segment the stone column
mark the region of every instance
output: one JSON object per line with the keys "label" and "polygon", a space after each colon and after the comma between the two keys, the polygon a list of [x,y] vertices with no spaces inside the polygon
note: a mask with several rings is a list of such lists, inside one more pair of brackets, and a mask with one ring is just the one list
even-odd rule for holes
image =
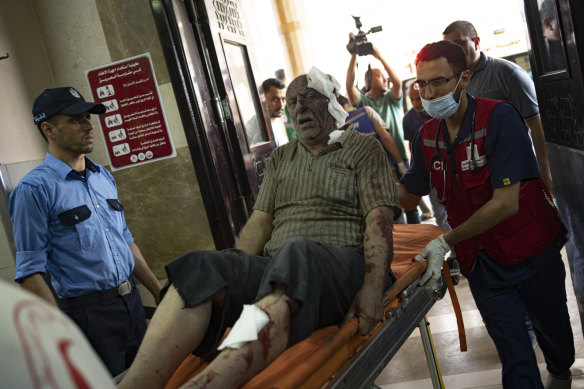
{"label": "stone column", "polygon": [[297,75],[307,72],[312,65],[312,55],[311,46],[308,39],[308,31],[306,27],[306,18],[301,4],[293,0],[274,0],[273,3],[278,15],[282,35],[286,45],[286,50],[290,61],[292,73],[292,77],[288,77],[290,82]]}

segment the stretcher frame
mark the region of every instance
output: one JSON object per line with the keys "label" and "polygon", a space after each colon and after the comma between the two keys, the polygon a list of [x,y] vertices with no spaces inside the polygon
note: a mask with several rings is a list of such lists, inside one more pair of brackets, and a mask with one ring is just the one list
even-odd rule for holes
{"label": "stretcher frame", "polygon": [[[425,317],[436,301],[444,296],[446,289],[444,281],[441,289],[437,291],[417,286],[417,281],[426,269],[427,262],[414,262],[410,259],[430,241],[445,232],[434,225],[396,225],[394,232],[394,259],[400,257],[407,267],[405,272],[401,269],[401,276],[396,273],[398,279],[386,293],[385,299],[384,318],[367,336],[358,335],[358,319],[354,318],[342,327],[330,326],[315,331],[312,336],[286,350],[273,362],[242,387],[246,389],[271,388],[281,389],[304,388],[368,388],[375,387],[374,382],[377,377],[394,356],[416,327],[420,329],[433,388],[443,388],[443,385],[427,322]],[[165,389],[175,389],[203,370],[209,362],[190,355],[177,370],[166,386]],[[395,233],[406,234],[413,229],[417,232],[423,231],[423,236],[406,242],[414,248],[407,251],[395,246]],[[461,333],[461,349],[466,349],[466,343]],[[449,274],[447,280],[451,294],[453,291]],[[445,265],[445,273],[449,273]]]}
{"label": "stretcher frame", "polygon": [[426,289],[412,285],[408,286],[401,294],[400,302],[397,307],[389,309],[386,313],[386,320],[374,337],[370,338],[345,364],[335,375],[326,387],[338,389],[369,388],[373,387],[376,379],[416,328],[419,328],[432,383],[434,389],[443,388],[439,367],[428,327],[429,323],[426,318],[427,314],[437,300],[441,299],[445,294],[446,286],[443,281],[443,287],[438,291]]}

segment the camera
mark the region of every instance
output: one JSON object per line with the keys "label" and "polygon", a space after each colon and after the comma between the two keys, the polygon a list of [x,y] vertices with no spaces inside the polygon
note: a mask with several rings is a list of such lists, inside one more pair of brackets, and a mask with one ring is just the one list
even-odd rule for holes
{"label": "camera", "polygon": [[351,49],[347,48],[351,54],[356,54],[362,56],[369,55],[373,53],[373,47],[371,43],[367,41],[367,35],[371,33],[382,31],[382,26],[373,27],[366,33],[361,30],[362,24],[360,21],[360,17],[352,16],[354,18],[356,27],[358,31],[356,35],[352,33],[349,34],[350,38],[350,42],[354,42],[354,45]]}

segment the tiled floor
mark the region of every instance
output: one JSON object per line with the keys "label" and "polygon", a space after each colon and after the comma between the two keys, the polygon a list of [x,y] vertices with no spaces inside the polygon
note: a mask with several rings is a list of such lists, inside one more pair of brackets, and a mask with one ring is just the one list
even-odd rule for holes
{"label": "tiled floor", "polygon": [[[471,388],[492,389],[501,389],[501,366],[493,343],[488,335],[472,297],[466,279],[462,278],[456,290],[460,303],[466,330],[468,352],[460,352],[459,348],[457,327],[450,299],[448,294],[431,309],[427,317],[445,388],[450,389],[467,389]],[[426,389],[432,387],[419,330],[415,330],[410,337],[376,380],[376,385],[383,389]],[[571,282],[568,275],[567,282],[568,302],[576,348],[576,361],[571,370],[573,375],[572,388],[584,388],[584,341],[579,316]],[[543,356],[539,348],[536,351],[542,377],[547,377]],[[564,250],[563,254],[566,270],[568,267]]]}

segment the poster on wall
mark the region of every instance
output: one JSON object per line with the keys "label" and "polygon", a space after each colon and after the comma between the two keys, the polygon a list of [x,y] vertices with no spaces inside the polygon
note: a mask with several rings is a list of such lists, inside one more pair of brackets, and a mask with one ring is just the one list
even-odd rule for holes
{"label": "poster on wall", "polygon": [[86,70],[86,75],[94,101],[104,104],[106,108],[106,113],[98,116],[101,129],[106,147],[111,169],[116,170],[135,166],[167,158],[175,157],[176,153],[169,129],[149,53],[140,55],[95,68]]}

